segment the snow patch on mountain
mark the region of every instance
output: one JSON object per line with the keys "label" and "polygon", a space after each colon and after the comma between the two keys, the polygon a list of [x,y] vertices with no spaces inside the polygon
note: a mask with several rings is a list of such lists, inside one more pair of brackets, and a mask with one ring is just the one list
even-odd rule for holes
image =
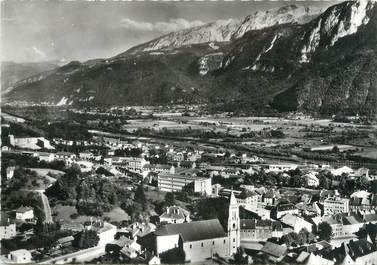
{"label": "snow patch on mountain", "polygon": [[233,33],[238,26],[240,20],[232,19],[228,19],[226,20],[220,20],[206,24],[202,26],[195,27],[188,29],[171,33],[151,41],[144,46],[142,50],[145,51],[157,50],[165,48],[177,48],[188,45],[195,44],[210,42],[220,42],[229,41]]}
{"label": "snow patch on mountain", "polygon": [[284,7],[272,9],[265,11],[258,11],[253,14],[248,16],[241,20],[235,19],[218,20],[204,25],[170,33],[146,43],[130,49],[129,52],[133,53],[141,51],[150,51],[164,49],[172,49],[193,44],[209,43],[210,48],[217,49],[214,43],[219,42],[227,42],[241,37],[248,31],[261,29],[280,24],[291,23],[302,24],[306,23],[315,18],[321,13],[321,9],[312,7],[306,7],[293,5],[289,5]]}
{"label": "snow patch on mountain", "polygon": [[67,98],[63,96],[60,101],[55,105],[58,106],[62,106],[67,105],[68,101],[68,98]]}
{"label": "snow patch on mountain", "polygon": [[260,29],[280,24],[293,23],[300,24],[304,24],[310,21],[316,17],[321,13],[321,9],[313,7],[306,7],[294,5],[289,5],[279,8],[272,9],[265,11],[258,11],[253,14],[246,17],[235,32],[231,38],[236,39],[242,37],[247,31]]}

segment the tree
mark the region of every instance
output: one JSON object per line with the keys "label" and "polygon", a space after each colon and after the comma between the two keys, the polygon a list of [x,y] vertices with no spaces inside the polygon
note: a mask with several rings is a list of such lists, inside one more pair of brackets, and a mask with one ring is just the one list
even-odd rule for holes
{"label": "tree", "polygon": [[332,152],[335,153],[339,153],[339,151],[340,151],[338,146],[336,145],[332,148]]}
{"label": "tree", "polygon": [[332,228],[327,222],[323,222],[318,225],[318,227],[317,232],[320,239],[321,240],[325,240],[327,241],[331,239],[332,235]]}
{"label": "tree", "polygon": [[93,230],[85,230],[77,235],[73,243],[73,245],[81,249],[84,249],[93,247],[97,246],[97,245],[99,241],[99,237],[95,231]]}
{"label": "tree", "polygon": [[173,193],[169,192],[165,195],[165,201],[167,206],[170,206],[175,205],[175,197]]}
{"label": "tree", "polygon": [[143,185],[139,185],[136,190],[135,193],[135,201],[141,204],[143,209],[144,210],[146,206],[146,199],[144,191],[144,189]]}

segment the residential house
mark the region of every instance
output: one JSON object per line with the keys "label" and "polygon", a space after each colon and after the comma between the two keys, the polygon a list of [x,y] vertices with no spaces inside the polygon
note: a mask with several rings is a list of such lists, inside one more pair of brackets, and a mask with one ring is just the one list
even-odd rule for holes
{"label": "residential house", "polygon": [[16,216],[16,220],[21,221],[32,221],[30,220],[34,219],[34,212],[33,208],[29,207],[19,207],[15,212]]}
{"label": "residential house", "polygon": [[313,253],[309,253],[305,251],[304,251],[300,253],[296,260],[296,261],[298,264],[311,265],[334,265],[335,263],[334,261],[326,259],[320,256]]}
{"label": "residential house", "polygon": [[284,228],[288,228],[287,232],[284,232],[287,234],[289,231],[290,230],[294,232],[298,233],[303,229],[305,229],[310,232],[312,231],[312,225],[311,223],[296,215],[293,215],[289,213],[287,214],[286,214],[280,218],[280,222],[283,224]]}
{"label": "residential house", "polygon": [[337,169],[334,169],[330,171],[333,174],[331,175],[338,176],[342,176],[340,175],[345,174],[349,175],[354,173],[353,169],[350,168],[346,166],[344,166]]}
{"label": "residential house", "polygon": [[61,248],[71,246],[73,241],[74,241],[74,237],[72,236],[68,236],[60,238],[56,241],[56,247]]}
{"label": "residential house", "polygon": [[299,213],[299,212],[298,208],[294,205],[290,203],[285,203],[283,204],[279,204],[275,206],[268,207],[266,208],[271,209],[271,218],[274,218],[279,219],[283,216],[287,214],[298,215]]}
{"label": "residential house", "polygon": [[55,159],[57,160],[61,160],[66,162],[65,163],[68,165],[71,165],[76,159],[76,154],[69,152],[57,152],[55,155]]}
{"label": "residential house", "polygon": [[13,221],[12,223],[9,218],[1,216],[2,217],[0,221],[0,240],[3,239],[8,239],[12,238],[16,236],[16,225]]}
{"label": "residential house", "polygon": [[351,211],[362,210],[370,210],[375,209],[377,205],[376,204],[375,195],[371,193],[364,190],[360,190],[362,191],[357,191],[352,194],[351,193],[349,206]]}
{"label": "residential house", "polygon": [[76,161],[73,163],[79,166],[81,171],[84,172],[89,172],[93,170],[93,168],[94,164],[92,162],[84,160],[79,160],[81,161]]}
{"label": "residential house", "polygon": [[281,245],[270,242],[266,242],[258,254],[260,256],[262,255],[267,257],[268,259],[269,260],[273,262],[280,262],[286,256],[287,252],[287,248],[285,245]]}
{"label": "residential house", "polygon": [[91,227],[89,229],[96,231],[99,238],[98,246],[104,246],[109,243],[113,241],[115,236],[117,232],[117,227],[107,222],[100,222],[98,225],[96,224],[91,225]]}
{"label": "residential house", "polygon": [[94,158],[94,154],[88,151],[84,151],[79,153],[79,158],[85,160],[90,160]]}
{"label": "residential house", "polygon": [[190,222],[190,212],[180,207],[176,206],[169,206],[161,216],[160,214],[160,222],[163,223],[183,223]]}
{"label": "residential house", "polygon": [[55,154],[53,153],[43,152],[39,152],[39,161],[44,161],[49,163],[55,160]]}
{"label": "residential house", "polygon": [[31,263],[32,257],[30,251],[29,251],[25,249],[17,249],[19,250],[12,251],[8,254],[8,258],[11,262],[18,263]]}
{"label": "residential house", "polygon": [[297,169],[297,165],[295,164],[267,164],[269,165],[265,165],[261,166],[265,169],[266,172],[276,172],[276,173],[280,172],[284,172]]}
{"label": "residential house", "polygon": [[343,243],[341,246],[334,249],[328,253],[323,256],[328,259],[333,260],[338,264],[346,265],[351,264],[360,264],[371,265],[376,264],[377,260],[377,249],[375,245],[365,239],[360,239],[355,241],[351,241],[347,243]]}
{"label": "residential house", "polygon": [[138,173],[142,173],[144,165],[149,164],[149,161],[147,161],[143,158],[135,157],[123,157],[122,160],[123,166],[128,170],[132,172]]}
{"label": "residential house", "polygon": [[243,190],[243,192],[238,196],[237,197],[237,201],[240,206],[255,208],[262,202],[262,195],[260,194],[256,191]]}
{"label": "residential house", "polygon": [[175,174],[175,167],[171,165],[163,164],[145,164],[143,167],[142,171],[142,175],[145,177],[151,172],[158,173],[156,174],[165,173]]}
{"label": "residential house", "polygon": [[283,229],[282,224],[278,221],[269,220],[249,219],[240,219],[240,235],[241,241],[268,241],[266,240],[273,237],[278,238],[283,237]]}
{"label": "residential house", "polygon": [[308,173],[303,176],[305,178],[306,184],[309,187],[314,187],[314,188],[319,186],[319,179],[317,178],[317,174],[319,173],[312,171]]}
{"label": "residential house", "polygon": [[153,232],[156,230],[156,226],[154,224],[147,222],[149,223],[145,223],[135,222],[126,227],[127,228],[118,229],[118,233],[124,234],[128,234],[131,239],[135,239],[143,237],[148,234]]}

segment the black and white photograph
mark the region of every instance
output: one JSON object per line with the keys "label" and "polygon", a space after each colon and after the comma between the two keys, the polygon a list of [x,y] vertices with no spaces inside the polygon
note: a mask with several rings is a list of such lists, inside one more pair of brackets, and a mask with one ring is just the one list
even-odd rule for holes
{"label": "black and white photograph", "polygon": [[242,264],[269,265],[377,265],[377,0],[136,0],[132,1],[2,0],[0,22],[1,91],[0,264],[175,264],[220,265]]}

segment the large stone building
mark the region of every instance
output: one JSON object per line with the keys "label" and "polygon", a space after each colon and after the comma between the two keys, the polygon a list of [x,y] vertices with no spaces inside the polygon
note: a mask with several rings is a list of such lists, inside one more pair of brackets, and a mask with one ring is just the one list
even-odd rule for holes
{"label": "large stone building", "polygon": [[337,197],[336,196],[334,197],[330,197],[324,200],[324,204],[323,202],[324,208],[324,215],[332,215],[340,213],[345,213],[349,212],[349,200],[350,199]]}
{"label": "large stone building", "polygon": [[156,254],[160,256],[167,251],[177,249],[185,252],[185,262],[198,262],[203,261],[217,255],[223,257],[228,256],[228,237],[218,219],[213,219],[211,220],[197,221],[189,223],[175,224],[169,224],[161,227],[161,228],[154,232],[155,238],[155,248]]}

